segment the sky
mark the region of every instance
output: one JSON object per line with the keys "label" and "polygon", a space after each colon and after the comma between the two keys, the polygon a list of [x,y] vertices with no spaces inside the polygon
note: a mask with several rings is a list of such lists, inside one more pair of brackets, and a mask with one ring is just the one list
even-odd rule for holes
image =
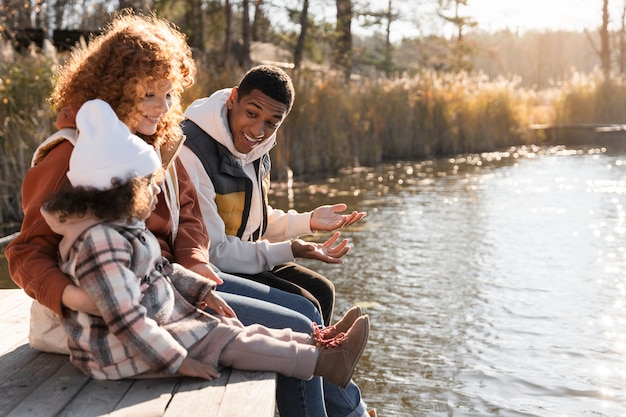
{"label": "sky", "polygon": [[[489,31],[505,28],[516,29],[523,31],[535,29],[564,29],[571,30],[594,29],[600,26],[602,17],[602,0],[469,0],[466,9],[466,13],[474,18],[482,29]],[[624,0],[609,0],[609,14],[614,25],[619,25],[621,18],[621,10],[624,6]]]}
{"label": "sky", "polygon": [[[602,0],[468,0],[468,6],[460,8],[460,14],[472,17],[478,24],[478,29],[491,32],[505,28],[522,32],[530,30],[556,30],[560,29],[581,31],[585,29],[594,30],[600,26],[602,17]],[[406,37],[420,36],[412,22],[396,22],[392,27],[391,37],[394,42]],[[430,14],[424,11],[415,10],[415,0],[392,0],[392,4],[401,10],[401,15],[407,20],[411,20],[411,16],[424,16]],[[609,0],[609,11],[612,28],[619,28],[622,10],[626,0]],[[431,22],[432,27],[422,26],[425,31],[433,30],[442,32],[440,20]],[[448,27],[442,34],[450,35],[453,31],[453,27]],[[355,26],[355,32],[359,33],[359,29]]]}

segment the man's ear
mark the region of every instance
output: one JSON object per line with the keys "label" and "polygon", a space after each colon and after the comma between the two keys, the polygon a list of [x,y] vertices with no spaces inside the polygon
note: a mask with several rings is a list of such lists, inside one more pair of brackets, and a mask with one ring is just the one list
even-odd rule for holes
{"label": "man's ear", "polygon": [[238,98],[238,87],[233,87],[231,91],[230,95],[227,101],[227,107],[230,111],[232,109],[233,105],[237,102]]}

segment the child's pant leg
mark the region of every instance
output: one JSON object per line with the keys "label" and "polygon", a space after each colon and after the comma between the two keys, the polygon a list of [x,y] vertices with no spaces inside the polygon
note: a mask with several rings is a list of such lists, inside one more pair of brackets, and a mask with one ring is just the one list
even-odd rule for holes
{"label": "child's pant leg", "polygon": [[292,329],[277,329],[269,328],[262,325],[254,324],[245,327],[247,334],[260,334],[268,336],[278,340],[285,341],[295,341],[302,344],[310,344],[311,338],[309,334],[302,333],[293,331]]}
{"label": "child's pant leg", "polygon": [[313,375],[318,354],[315,347],[307,343],[298,343],[293,337],[300,338],[301,334],[291,332],[291,336],[287,332],[279,331],[276,335],[282,339],[273,338],[275,331],[259,326],[246,327],[246,331],[240,333],[224,346],[219,361],[220,365],[243,370],[251,370],[274,371],[286,376],[304,379],[310,379]]}

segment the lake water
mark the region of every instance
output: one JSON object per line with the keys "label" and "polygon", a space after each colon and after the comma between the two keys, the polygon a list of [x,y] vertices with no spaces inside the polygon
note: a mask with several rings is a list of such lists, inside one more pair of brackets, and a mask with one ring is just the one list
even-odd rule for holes
{"label": "lake water", "polygon": [[346,202],[350,208],[368,211],[367,219],[343,231],[353,247],[342,266],[305,262],[333,280],[337,289],[337,317],[358,302],[372,318],[370,341],[355,375],[365,400],[383,416],[457,416],[626,417],[626,161],[626,153],[615,154],[601,149],[581,150],[522,148],[509,151],[444,160],[400,163],[346,173],[330,179],[294,185],[291,189],[275,187],[272,205],[307,210],[326,203]]}
{"label": "lake water", "polygon": [[[361,303],[372,319],[371,339],[355,377],[365,399],[384,416],[626,416],[626,163],[626,153],[612,155],[602,150],[577,151],[554,149],[528,149],[447,160],[397,164],[345,175],[294,191],[294,208],[307,209],[328,202],[343,202],[369,213],[364,223],[343,231],[354,247],[341,267],[308,263],[336,282],[338,316],[355,303]],[[281,196],[275,204],[287,206],[290,196]]]}

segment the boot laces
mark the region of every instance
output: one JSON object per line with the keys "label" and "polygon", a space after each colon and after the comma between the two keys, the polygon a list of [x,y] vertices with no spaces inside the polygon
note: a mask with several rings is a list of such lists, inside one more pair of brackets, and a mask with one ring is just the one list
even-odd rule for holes
{"label": "boot laces", "polygon": [[333,334],[336,330],[333,325],[326,328],[322,328],[315,323],[313,323],[313,331],[318,343],[326,348],[340,347],[347,339],[346,334],[343,332],[338,333],[338,334],[331,338],[328,337]]}
{"label": "boot laces", "polygon": [[327,327],[323,327],[320,325],[315,324],[317,323],[313,323],[313,328],[316,338],[321,341],[322,340],[332,339],[337,332],[337,329],[335,325],[332,325]]}

